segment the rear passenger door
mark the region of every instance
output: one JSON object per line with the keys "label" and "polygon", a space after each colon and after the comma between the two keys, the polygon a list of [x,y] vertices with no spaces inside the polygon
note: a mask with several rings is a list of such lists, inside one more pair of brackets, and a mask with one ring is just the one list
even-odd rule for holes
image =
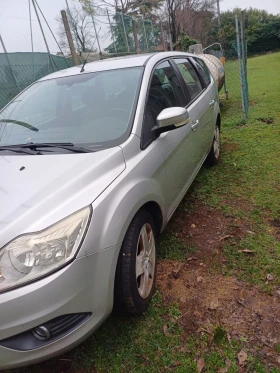
{"label": "rear passenger door", "polygon": [[213,137],[212,132],[212,122],[210,114],[209,93],[206,88],[204,83],[193,65],[188,58],[176,58],[174,61],[177,67],[180,72],[185,84],[186,90],[190,100],[189,105],[190,107],[194,106],[197,111],[197,120],[193,129],[195,133],[194,137],[196,145],[196,161],[199,166],[202,163],[210,148],[210,142]]}
{"label": "rear passenger door", "polygon": [[205,108],[204,112],[200,111],[200,115],[204,115],[205,119],[204,120],[206,124],[205,130],[206,134],[206,153],[210,150],[213,141],[214,133],[215,129],[216,119],[214,115],[215,113],[214,109],[217,98],[217,90],[213,77],[212,79],[210,73],[202,58],[194,57],[190,59],[193,63],[201,79],[202,84],[204,87],[204,92],[201,98],[203,99]]}

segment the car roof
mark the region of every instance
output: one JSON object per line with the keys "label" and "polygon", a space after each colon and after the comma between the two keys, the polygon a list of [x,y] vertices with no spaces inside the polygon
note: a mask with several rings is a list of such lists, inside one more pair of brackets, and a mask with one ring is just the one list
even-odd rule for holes
{"label": "car roof", "polygon": [[115,57],[86,63],[84,73],[80,73],[82,65],[80,65],[62,70],[55,72],[44,77],[40,79],[40,81],[68,76],[78,75],[86,73],[95,72],[125,68],[145,66],[145,65],[151,58],[155,63],[162,59],[174,56],[194,56],[188,53],[182,52],[158,52],[156,53],[151,53],[143,54],[131,55],[120,57]]}

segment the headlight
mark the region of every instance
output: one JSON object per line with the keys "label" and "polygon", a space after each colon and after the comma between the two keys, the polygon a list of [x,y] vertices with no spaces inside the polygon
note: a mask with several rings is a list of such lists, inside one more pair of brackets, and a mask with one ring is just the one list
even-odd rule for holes
{"label": "headlight", "polygon": [[79,247],[88,223],[91,211],[89,206],[62,220],[50,227],[37,233],[27,234],[21,236],[10,242],[7,246],[0,250],[0,292],[8,288],[20,285],[20,284],[34,280],[56,270],[73,259]]}

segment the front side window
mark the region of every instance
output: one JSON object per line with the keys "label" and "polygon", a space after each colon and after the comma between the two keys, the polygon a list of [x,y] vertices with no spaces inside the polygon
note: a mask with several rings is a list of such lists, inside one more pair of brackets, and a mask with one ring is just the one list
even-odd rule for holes
{"label": "front side window", "polygon": [[160,112],[166,108],[173,107],[184,107],[186,104],[184,100],[184,95],[181,87],[174,70],[168,61],[165,61],[157,66],[152,76],[146,105],[145,116],[143,125],[142,140],[142,146],[146,146],[153,138],[151,129],[158,124],[156,120]]}
{"label": "front side window", "polygon": [[187,88],[190,98],[191,101],[195,99],[195,98],[202,90],[202,86],[196,73],[189,60],[185,59],[174,59],[174,61],[177,65],[180,72],[186,84]]}
{"label": "front side window", "polygon": [[128,137],[132,124],[140,86],[143,69],[137,67],[82,74],[37,82],[25,91],[0,112],[0,146],[34,143],[62,143],[70,142],[76,145],[85,145],[95,150],[119,145]]}

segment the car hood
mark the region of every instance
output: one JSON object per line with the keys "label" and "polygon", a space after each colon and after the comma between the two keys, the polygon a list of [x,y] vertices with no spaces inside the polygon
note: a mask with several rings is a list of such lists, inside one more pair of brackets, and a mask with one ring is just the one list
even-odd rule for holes
{"label": "car hood", "polygon": [[12,239],[24,233],[37,231],[45,228],[76,211],[92,203],[118,176],[126,168],[122,150],[119,146],[113,148],[92,153],[70,154],[30,155],[18,155],[0,156],[0,248]]}

